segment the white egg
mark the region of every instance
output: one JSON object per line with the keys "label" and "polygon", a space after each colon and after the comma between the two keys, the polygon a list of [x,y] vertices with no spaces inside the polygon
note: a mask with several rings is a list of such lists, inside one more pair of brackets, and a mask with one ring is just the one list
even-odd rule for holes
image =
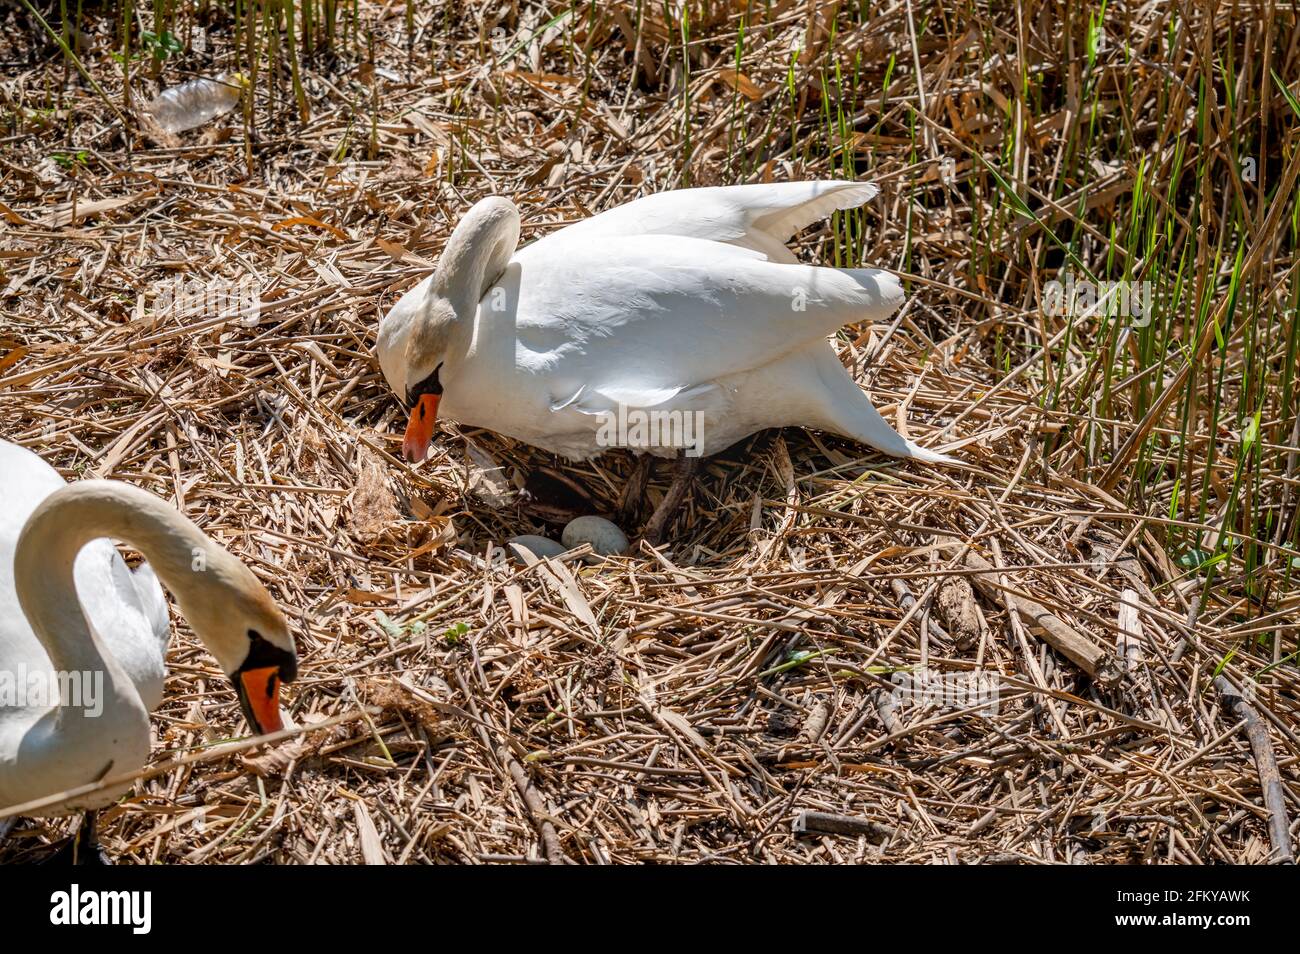
{"label": "white egg", "polygon": [[592,515],[577,518],[569,523],[563,530],[562,539],[566,547],[573,548],[585,543],[590,544],[592,551],[601,556],[622,555],[629,552],[630,546],[628,538],[618,526],[603,518]]}

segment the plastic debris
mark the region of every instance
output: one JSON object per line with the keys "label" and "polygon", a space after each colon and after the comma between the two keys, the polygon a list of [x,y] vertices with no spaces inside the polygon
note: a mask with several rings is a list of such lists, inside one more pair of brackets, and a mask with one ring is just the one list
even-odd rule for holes
{"label": "plastic debris", "polygon": [[199,127],[230,111],[239,103],[248,82],[241,73],[227,73],[215,78],[202,78],[189,81],[163,91],[149,103],[146,109],[162,129],[173,134]]}

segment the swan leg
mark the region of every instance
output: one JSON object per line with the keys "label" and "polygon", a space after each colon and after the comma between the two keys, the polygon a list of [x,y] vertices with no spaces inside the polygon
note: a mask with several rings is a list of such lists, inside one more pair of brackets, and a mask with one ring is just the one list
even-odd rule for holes
{"label": "swan leg", "polygon": [[98,843],[96,828],[97,811],[89,811],[83,814],[82,822],[72,837],[57,851],[42,863],[55,866],[72,865],[97,866],[108,866],[113,864]]}
{"label": "swan leg", "polygon": [[638,514],[653,467],[654,458],[649,454],[640,454],[636,459],[633,470],[629,477],[620,497],[616,516],[618,525],[625,527],[631,526]]}
{"label": "swan leg", "polygon": [[669,522],[684,499],[698,470],[701,458],[693,456],[686,456],[684,452],[680,452],[676,462],[676,472],[667,492],[647,523],[643,532],[643,538],[653,546],[658,546]]}

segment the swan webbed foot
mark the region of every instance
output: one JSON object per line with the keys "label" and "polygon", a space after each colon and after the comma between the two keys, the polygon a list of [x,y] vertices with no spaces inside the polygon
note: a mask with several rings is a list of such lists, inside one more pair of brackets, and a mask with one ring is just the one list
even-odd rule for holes
{"label": "swan webbed foot", "polygon": [[84,815],[81,823],[74,834],[54,853],[39,863],[59,867],[68,865],[85,866],[112,866],[113,862],[104,851],[98,841],[96,827],[96,812],[88,811]]}
{"label": "swan webbed foot", "polygon": [[647,453],[636,456],[632,472],[630,473],[619,500],[615,521],[620,527],[630,527],[635,521],[639,513],[649,479],[653,469],[654,457]]}
{"label": "swan webbed foot", "polygon": [[661,543],[664,533],[690,488],[698,471],[701,458],[696,456],[687,456],[684,452],[680,452],[675,464],[676,471],[673,479],[663,499],[657,507],[646,524],[642,535],[644,540],[656,547]]}

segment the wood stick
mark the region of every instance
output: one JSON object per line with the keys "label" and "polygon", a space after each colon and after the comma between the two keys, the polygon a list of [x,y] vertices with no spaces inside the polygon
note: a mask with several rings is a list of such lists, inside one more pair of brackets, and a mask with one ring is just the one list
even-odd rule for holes
{"label": "wood stick", "polygon": [[1213,681],[1225,703],[1239,719],[1245,719],[1245,730],[1260,778],[1264,803],[1269,815],[1269,836],[1273,851],[1273,862],[1283,864],[1295,864],[1295,855],[1290,839],[1290,827],[1285,805],[1285,795],[1274,750],[1265,725],[1258,712],[1224,675],[1218,675]]}
{"label": "wood stick", "polygon": [[884,839],[890,838],[896,833],[894,828],[865,818],[808,810],[804,810],[797,815],[792,826],[795,836],[819,834],[866,835]]}
{"label": "wood stick", "polygon": [[[1114,685],[1122,676],[1123,669],[1118,665],[1113,653],[1098,645],[1066,623],[1040,603],[1002,588],[994,578],[995,567],[972,550],[967,550],[963,558],[965,565],[969,568],[982,571],[971,576],[972,582],[991,600],[1004,602],[1008,608],[1018,613],[1029,630],[1080,667],[1091,677],[1102,685]],[[962,544],[955,542],[942,544],[944,551],[960,551]]]}
{"label": "wood stick", "polygon": [[548,863],[555,865],[572,863],[561,847],[555,826],[550,820],[551,815],[539,791],[527,773],[507,747],[503,746],[500,753],[531,816],[540,833]]}

